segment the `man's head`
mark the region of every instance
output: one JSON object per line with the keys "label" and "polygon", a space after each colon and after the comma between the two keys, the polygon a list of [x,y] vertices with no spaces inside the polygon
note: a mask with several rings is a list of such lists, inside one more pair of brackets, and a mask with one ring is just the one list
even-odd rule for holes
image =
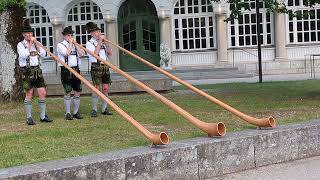
{"label": "man's head", "polygon": [[89,33],[90,33],[92,37],[96,38],[100,38],[99,37],[101,33],[101,29],[97,26],[98,25],[92,22],[90,22],[86,24],[86,28]]}
{"label": "man's head", "polygon": [[22,25],[22,34],[25,40],[30,41],[30,38],[33,37],[33,30],[31,26],[30,27],[30,23],[29,19],[24,19]]}
{"label": "man's head", "polygon": [[65,40],[68,41],[72,38],[73,38],[73,37],[74,32],[71,27],[65,27],[62,33],[62,35],[63,35]]}
{"label": "man's head", "polygon": [[22,34],[24,38],[26,41],[30,41],[33,36],[33,33],[31,32],[23,32]]}
{"label": "man's head", "polygon": [[101,30],[97,30],[90,32],[91,36],[97,39],[99,39],[99,38],[101,34]]}

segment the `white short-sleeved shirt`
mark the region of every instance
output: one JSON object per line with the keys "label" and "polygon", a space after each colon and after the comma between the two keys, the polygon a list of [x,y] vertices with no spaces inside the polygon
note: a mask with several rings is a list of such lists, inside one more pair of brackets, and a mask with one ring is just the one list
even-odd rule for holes
{"label": "white short-sleeved shirt", "polygon": [[[92,38],[86,43],[86,48],[91,51],[94,52],[96,47],[98,43],[96,39]],[[108,60],[108,57],[106,51],[107,53],[107,47],[105,45],[101,45],[101,48],[99,52],[99,57],[101,57],[103,59]],[[95,63],[98,62],[96,58],[88,53],[89,60],[91,63]]]}
{"label": "white short-sleeved shirt", "polygon": [[32,45],[29,52],[28,45],[28,44],[26,40],[22,40],[24,41],[19,42],[17,46],[17,49],[19,57],[19,66],[22,67],[26,67],[27,65],[27,61],[28,57],[30,61],[30,66],[38,66],[40,63],[39,55],[41,57],[45,57],[46,55],[46,53],[44,49],[40,47],[39,48],[39,52],[37,49],[35,45],[36,44],[32,44]]}
{"label": "white short-sleeved shirt", "polygon": [[[67,64],[71,67],[75,67],[81,64],[81,62],[77,53],[75,46],[73,45],[70,55],[67,56],[67,50],[69,46],[69,43],[65,40],[57,44],[57,50],[58,58],[65,62]],[[68,57],[68,62],[66,62],[66,57]],[[59,63],[59,66],[61,66],[63,65]]]}

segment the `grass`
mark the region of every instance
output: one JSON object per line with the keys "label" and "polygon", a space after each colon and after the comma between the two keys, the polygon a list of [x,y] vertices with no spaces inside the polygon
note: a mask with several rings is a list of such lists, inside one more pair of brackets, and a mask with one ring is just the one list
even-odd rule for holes
{"label": "grass", "polygon": [[[23,103],[0,104],[0,169],[19,165],[64,158],[122,149],[138,146],[145,146],[150,145],[150,141],[146,139],[133,127],[114,111],[114,116],[103,116],[99,114],[98,118],[90,118],[91,102],[91,97],[82,97],[80,110],[84,117],[84,120],[65,121],[63,115],[63,98],[47,98],[47,113],[55,122],[48,124],[39,122],[37,99],[33,101],[34,118],[37,122],[37,126],[26,126],[24,118]],[[276,82],[262,84],[254,83],[238,83],[197,86],[208,93],[243,112],[255,117],[261,117],[274,116],[277,120],[277,125],[304,121],[319,118],[320,110],[320,81],[314,80],[306,81]],[[206,135],[190,123],[148,94],[132,94],[128,95],[112,95],[110,99],[151,131],[156,133],[162,131],[168,132],[171,141]],[[228,132],[241,130],[255,127],[246,123],[233,115],[183,87],[177,87],[172,91],[162,94],[196,117],[207,122],[224,122]]]}

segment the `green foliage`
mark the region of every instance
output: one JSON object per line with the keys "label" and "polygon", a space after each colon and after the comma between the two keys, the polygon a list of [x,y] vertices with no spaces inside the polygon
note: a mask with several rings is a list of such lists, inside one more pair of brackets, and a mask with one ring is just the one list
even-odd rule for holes
{"label": "green foliage", "polygon": [[18,5],[20,7],[25,7],[26,3],[26,1],[24,0],[1,0],[0,3],[0,12],[4,11],[5,10],[13,7]]}
{"label": "green foliage", "polygon": [[[278,13],[285,13],[292,17],[307,17],[313,14],[311,13],[313,12],[305,12],[302,14],[298,11],[290,11],[287,9],[287,5],[282,2],[279,2],[279,0],[260,0],[260,2],[264,2],[265,6],[265,7],[269,12]],[[226,21],[229,21],[233,19],[238,19],[240,15],[241,15],[243,11],[250,11],[251,9],[250,4],[250,0],[227,0],[226,2],[230,4],[230,12],[231,10],[229,17],[227,17]],[[320,0],[304,0],[304,4],[303,5],[307,7],[313,7],[318,4],[320,3]],[[211,1],[215,2],[219,2],[222,0],[211,0]],[[259,8],[262,8],[261,4]]]}

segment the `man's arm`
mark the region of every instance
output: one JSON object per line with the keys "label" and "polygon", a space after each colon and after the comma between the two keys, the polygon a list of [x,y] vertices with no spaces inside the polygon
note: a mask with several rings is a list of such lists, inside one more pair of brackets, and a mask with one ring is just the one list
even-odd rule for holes
{"label": "man's arm", "polygon": [[57,46],[57,53],[62,56],[64,56],[64,57],[68,55],[67,52],[67,48],[63,45],[60,43],[58,43]]}
{"label": "man's arm", "polygon": [[[87,42],[86,45],[86,47],[89,51],[94,52],[95,51],[95,47],[91,42]],[[96,61],[96,58],[89,53],[88,52],[89,61],[92,62]]]}
{"label": "man's arm", "polygon": [[30,54],[29,50],[27,49],[29,48],[25,48],[25,47],[20,41],[17,46],[17,50],[20,58],[27,59]]}
{"label": "man's arm", "polygon": [[76,46],[75,46],[78,56],[81,57],[85,55],[85,51],[83,49],[79,48]]}
{"label": "man's arm", "polygon": [[97,46],[95,47],[94,54],[99,55],[100,49],[101,49],[102,41],[100,38],[97,42]]}
{"label": "man's arm", "polygon": [[41,44],[43,46],[39,41],[37,41],[35,37],[32,37],[30,42],[31,46],[33,43],[38,52],[41,57],[45,57],[46,56],[46,52],[42,47],[41,48],[39,44]]}
{"label": "man's arm", "polygon": [[106,43],[105,47],[106,45],[106,51],[108,56],[111,56],[112,54],[112,50],[109,43]]}

